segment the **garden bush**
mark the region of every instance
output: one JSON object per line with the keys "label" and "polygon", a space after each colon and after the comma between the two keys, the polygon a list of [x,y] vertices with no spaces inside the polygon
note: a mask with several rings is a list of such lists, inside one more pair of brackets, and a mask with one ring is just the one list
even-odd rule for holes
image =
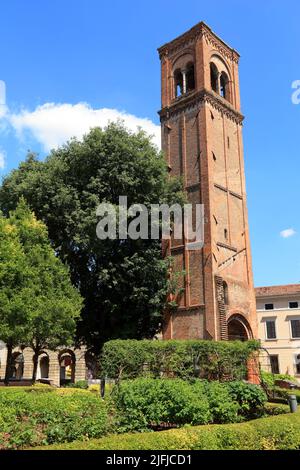
{"label": "garden bush", "polygon": [[212,416],[211,422],[216,423],[231,423],[240,421],[242,419],[239,415],[240,408],[238,403],[231,398],[227,384],[214,381],[212,382],[208,382],[196,381],[193,387],[196,391],[199,389],[199,384],[203,389],[202,395],[206,396],[208,400],[209,404],[209,408]]}
{"label": "garden bush", "polygon": [[0,449],[15,448],[69,441],[82,438],[100,437],[110,430],[105,403],[89,392],[81,390],[70,390],[66,394],[65,391],[48,388],[38,389],[32,388],[24,389],[16,388],[0,389]]}
{"label": "garden bush", "polygon": [[247,361],[250,356],[260,346],[257,341],[242,342],[238,341],[230,342],[221,341],[195,340],[180,341],[172,340],[168,341],[136,340],[113,340],[104,344],[100,361],[102,372],[102,376],[117,380],[125,378],[135,378],[143,376],[158,377],[169,376],[187,379],[195,377],[205,378],[211,380],[240,380],[246,378],[247,370]]}
{"label": "garden bush", "polygon": [[207,425],[197,427],[188,427],[153,433],[139,433],[108,436],[97,440],[91,440],[87,442],[75,442],[68,444],[52,446],[45,448],[51,450],[73,449],[80,450],[195,450],[300,450],[300,413],[277,416],[273,416],[237,424]]}
{"label": "garden bush", "polygon": [[187,423],[194,424],[203,424],[208,423],[213,419],[209,410],[209,404],[207,399],[203,393],[199,394],[187,383],[179,379],[170,380],[164,379],[150,379],[142,378],[140,379],[124,381],[118,386],[114,387],[112,394],[113,403],[115,407],[117,423],[119,432],[123,432],[137,430],[141,431],[149,429],[149,427],[160,425],[163,423],[170,423],[174,425],[183,425]]}
{"label": "garden bush", "polygon": [[187,424],[197,425],[197,424],[238,422],[259,412],[263,414],[263,406],[266,400],[266,396],[260,387],[242,383],[231,384],[197,379],[190,383],[181,379],[161,379],[141,378],[139,379],[123,381],[113,389],[111,397],[111,404],[114,408],[119,432],[133,431],[144,431],[154,426],[158,426],[166,423],[179,426]]}
{"label": "garden bush", "polygon": [[297,383],[295,377],[285,374],[273,374],[269,372],[263,371],[261,371],[261,376],[263,383],[271,389],[274,388],[276,379],[277,380],[286,380],[291,381],[295,383]]}
{"label": "garden bush", "polygon": [[227,384],[230,395],[234,401],[238,403],[239,407],[240,414],[248,418],[256,416],[262,414],[264,406],[268,398],[262,388],[256,385],[243,382],[234,381]]}
{"label": "garden bush", "polygon": [[300,390],[288,389],[284,389],[277,387],[275,387],[274,390],[277,396],[281,397],[286,400],[287,400],[289,395],[295,395],[297,400],[298,404],[300,404]]}
{"label": "garden bush", "polygon": [[85,380],[80,380],[74,383],[70,383],[66,385],[67,388],[71,388],[84,389],[88,389],[89,386],[87,381]]}

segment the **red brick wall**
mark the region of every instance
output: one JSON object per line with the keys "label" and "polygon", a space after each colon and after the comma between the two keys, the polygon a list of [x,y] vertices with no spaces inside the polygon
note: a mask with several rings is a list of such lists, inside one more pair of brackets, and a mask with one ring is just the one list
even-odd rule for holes
{"label": "red brick wall", "polygon": [[[176,313],[166,318],[165,336],[181,339],[198,337],[220,339],[220,318],[215,289],[215,276],[220,276],[227,282],[229,294],[228,317],[233,314],[243,315],[250,324],[253,336],[256,337],[256,312],[248,228],[242,138],[242,117],[240,113],[240,98],[238,76],[238,54],[221,40],[204,24],[200,23],[183,35],[159,49],[162,66],[161,80],[162,100],[161,120],[162,128],[162,144],[170,169],[170,175],[182,176],[189,202],[204,204],[205,216],[205,225],[204,229],[205,243],[203,250],[195,252],[187,252],[185,240],[172,241],[169,248],[178,269],[183,269],[187,274],[182,284],[184,291],[179,300],[180,307]],[[173,73],[175,69],[182,68],[192,60],[194,61],[196,86],[194,91],[175,99]],[[210,71],[210,63],[213,59],[230,77],[230,103],[211,90]]]}

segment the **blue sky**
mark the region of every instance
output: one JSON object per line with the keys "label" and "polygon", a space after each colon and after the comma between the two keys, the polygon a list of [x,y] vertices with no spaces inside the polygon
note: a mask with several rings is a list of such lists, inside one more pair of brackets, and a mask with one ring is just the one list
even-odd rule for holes
{"label": "blue sky", "polygon": [[[156,49],[202,20],[241,54],[240,79],[243,112],[246,116],[244,128],[244,140],[249,216],[255,285],[265,285],[300,282],[300,257],[299,184],[300,172],[299,141],[300,105],[291,104],[292,82],[300,79],[300,54],[299,1],[262,0],[231,0],[210,2],[199,0],[104,1],[98,0],[5,0],[1,2],[0,57],[0,79],[6,82],[8,117],[0,119],[0,158],[5,157],[5,167],[1,170],[2,176],[19,164],[29,149],[39,152],[41,156],[67,136],[83,133],[83,123],[101,123],[123,111],[130,127],[140,123],[158,138],[157,127],[159,123],[157,111],[160,107],[160,66]],[[280,232],[293,228],[285,237],[281,237]]]}

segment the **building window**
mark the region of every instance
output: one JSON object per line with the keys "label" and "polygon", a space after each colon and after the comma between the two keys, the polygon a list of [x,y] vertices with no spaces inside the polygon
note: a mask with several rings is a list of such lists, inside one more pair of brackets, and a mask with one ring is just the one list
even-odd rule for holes
{"label": "building window", "polygon": [[265,310],[273,310],[274,308],[274,304],[272,303],[268,303],[270,304],[265,304]]}
{"label": "building window", "polygon": [[226,229],[224,229],[224,236],[225,240],[228,240],[228,230]]}
{"label": "building window", "polygon": [[294,339],[299,338],[300,340],[300,319],[290,320],[291,326],[291,330],[293,340]]}
{"label": "building window", "polygon": [[270,355],[270,360],[271,372],[274,374],[279,374],[279,364],[278,355]]}
{"label": "building window", "polygon": [[295,373],[296,375],[300,375],[300,354],[299,354],[295,356]]}
{"label": "building window", "polygon": [[289,302],[289,308],[292,309],[297,309],[298,307],[298,302]]}
{"label": "building window", "polygon": [[269,339],[276,339],[276,331],[275,320],[267,320],[266,323],[266,338]]}

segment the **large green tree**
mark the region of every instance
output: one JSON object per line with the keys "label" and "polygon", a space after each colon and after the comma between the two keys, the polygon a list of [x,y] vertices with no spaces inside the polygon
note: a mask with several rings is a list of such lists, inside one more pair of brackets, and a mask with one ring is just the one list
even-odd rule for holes
{"label": "large green tree", "polygon": [[5,376],[5,383],[8,384],[12,365],[12,354],[13,348],[20,344],[27,343],[29,336],[29,308],[31,297],[29,282],[31,271],[26,261],[26,257],[22,246],[20,242],[17,228],[12,224],[10,219],[6,218],[0,213],[0,339],[6,343],[7,351],[7,356]]}
{"label": "large green tree", "polygon": [[128,196],[128,206],[136,203],[145,205],[183,201],[181,181],[169,178],[164,158],[143,132],[130,133],[121,123],[109,125],[106,129],[94,128],[81,142],[75,139],[50,154],[45,161],[40,161],[33,155],[29,155],[26,161],[4,179],[0,192],[0,206],[5,213],[14,208],[20,196],[24,197],[39,218],[46,223],[53,246],[61,259],[69,265],[73,284],[79,288],[85,302],[78,328],[78,335],[97,350],[107,338],[150,338],[159,330],[168,290],[168,260],[163,260],[160,240],[99,240],[96,235],[96,208],[102,201],[118,205],[120,196]]}
{"label": "large green tree", "polygon": [[6,376],[6,382],[8,381],[12,347],[19,345],[30,346],[34,352],[33,361],[34,365],[32,380],[36,380],[38,357],[44,349],[53,349],[60,345],[68,345],[73,343],[76,324],[76,319],[79,315],[82,305],[82,300],[78,291],[71,283],[68,269],[56,255],[50,243],[45,224],[37,220],[35,216],[30,210],[22,198],[15,211],[11,211],[8,218],[1,215],[0,220],[1,236],[0,255],[4,262],[0,264],[1,293],[0,298],[0,336],[8,345],[8,356]]}

